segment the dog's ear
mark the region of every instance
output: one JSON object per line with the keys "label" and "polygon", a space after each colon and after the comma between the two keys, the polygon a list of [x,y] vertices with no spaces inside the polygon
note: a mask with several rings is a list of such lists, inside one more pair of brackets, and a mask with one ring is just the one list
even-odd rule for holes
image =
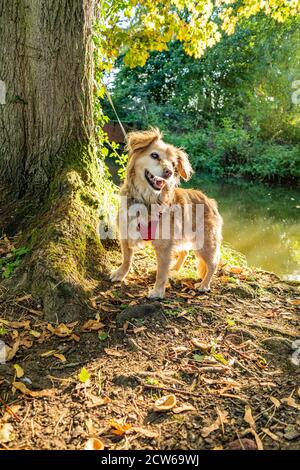
{"label": "dog's ear", "polygon": [[188,155],[181,149],[176,148],[176,153],[178,161],[178,167],[179,175],[186,181],[188,181],[191,177],[193,173],[193,171],[192,167],[188,158]]}
{"label": "dog's ear", "polygon": [[148,147],[152,143],[156,140],[162,139],[162,134],[158,128],[151,128],[146,131],[134,131],[129,133],[127,137],[127,142],[126,149],[129,153],[131,156],[135,151],[143,149]]}

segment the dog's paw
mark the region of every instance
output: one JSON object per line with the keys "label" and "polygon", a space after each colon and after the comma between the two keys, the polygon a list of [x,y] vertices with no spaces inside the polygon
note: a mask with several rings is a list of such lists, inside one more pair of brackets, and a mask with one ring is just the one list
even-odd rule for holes
{"label": "dog's paw", "polygon": [[151,289],[148,295],[148,298],[151,299],[163,299],[165,295],[165,294],[164,290],[154,289],[152,291]]}
{"label": "dog's paw", "polygon": [[120,282],[125,278],[126,274],[124,274],[123,270],[121,270],[120,268],[114,271],[110,274],[110,280],[113,282]]}
{"label": "dog's paw", "polygon": [[201,293],[210,292],[210,286],[206,286],[201,284],[197,287],[197,291]]}

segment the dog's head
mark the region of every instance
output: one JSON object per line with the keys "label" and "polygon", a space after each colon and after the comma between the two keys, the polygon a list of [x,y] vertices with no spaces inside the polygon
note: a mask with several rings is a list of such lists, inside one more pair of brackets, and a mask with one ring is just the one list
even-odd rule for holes
{"label": "dog's head", "polygon": [[193,171],[187,155],[183,150],[166,143],[162,139],[162,135],[160,131],[154,127],[149,130],[128,133],[127,147],[129,158],[127,172],[127,183],[133,185],[139,192],[143,199],[154,202],[158,199],[161,193],[169,191],[177,185],[181,177],[186,181],[191,177]]}

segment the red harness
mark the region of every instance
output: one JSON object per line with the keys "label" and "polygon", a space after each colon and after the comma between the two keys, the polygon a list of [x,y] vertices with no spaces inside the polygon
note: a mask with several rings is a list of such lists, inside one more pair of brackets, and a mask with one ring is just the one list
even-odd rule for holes
{"label": "red harness", "polygon": [[150,220],[149,219],[148,225],[146,225],[140,222],[138,222],[137,229],[141,236],[142,240],[146,241],[150,241],[155,239],[156,232],[162,212],[158,212],[158,219]]}

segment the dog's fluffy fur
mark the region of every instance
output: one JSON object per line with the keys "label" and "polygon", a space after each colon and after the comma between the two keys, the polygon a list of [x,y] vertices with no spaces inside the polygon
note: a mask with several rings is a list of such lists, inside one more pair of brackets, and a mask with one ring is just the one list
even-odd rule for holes
{"label": "dog's fluffy fur", "polygon": [[[182,238],[180,241],[172,236],[172,228],[170,240],[158,239],[151,240],[157,256],[157,271],[154,289],[149,294],[149,298],[163,298],[165,294],[165,288],[171,263],[172,256],[174,252],[178,253],[176,264],[172,269],[179,270],[185,261],[189,249],[193,248],[198,259],[198,269],[199,277],[202,281],[199,290],[204,291],[209,290],[211,279],[219,263],[222,225],[222,219],[218,211],[216,202],[197,190],[187,189],[181,189],[177,187],[181,178],[187,181],[193,173],[187,154],[182,150],[166,143],[162,139],[161,131],[153,128],[147,131],[132,132],[128,135],[127,148],[129,157],[126,178],[120,192],[121,196],[127,196],[129,204],[140,203],[147,205],[156,204],[160,207],[169,207],[175,204],[183,207],[187,204],[191,204],[193,209],[193,228],[197,217],[195,209],[197,204],[204,204],[204,239],[203,246],[199,249],[195,239]],[[123,281],[130,268],[134,251],[146,242],[130,239],[121,239],[121,243],[123,259],[122,264],[111,276],[111,281]],[[175,222],[171,216],[171,224]]]}

